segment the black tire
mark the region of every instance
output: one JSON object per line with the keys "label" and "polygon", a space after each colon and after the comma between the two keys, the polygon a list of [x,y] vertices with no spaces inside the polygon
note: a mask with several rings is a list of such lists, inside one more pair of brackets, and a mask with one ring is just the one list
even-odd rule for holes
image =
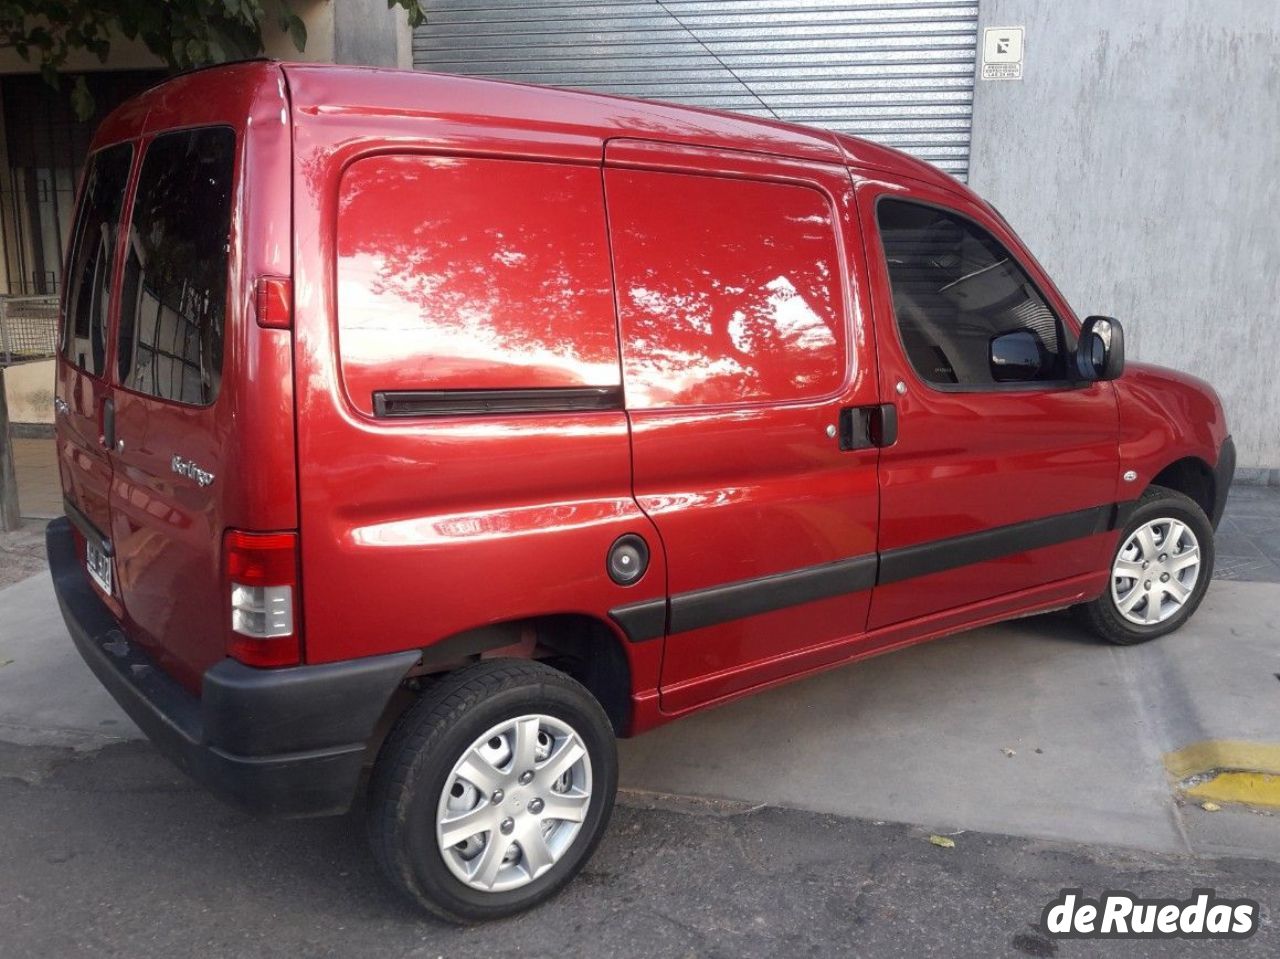
{"label": "black tire", "polygon": [[1074,608],[1080,622],[1104,640],[1119,645],[1133,645],[1146,642],[1180,628],[1198,608],[1210,583],[1214,566],[1214,532],[1211,524],[1201,507],[1186,495],[1171,489],[1153,485],[1144,492],[1124,528],[1119,535],[1108,567],[1110,571],[1124,545],[1133,532],[1153,520],[1172,518],[1183,522],[1194,534],[1200,550],[1200,567],[1197,579],[1190,595],[1176,612],[1163,622],[1147,625],[1137,624],[1125,618],[1118,607],[1112,592],[1111,579],[1101,596],[1089,603]]}
{"label": "black tire", "polygon": [[[368,808],[369,832],[374,854],[390,883],[416,905],[443,919],[465,923],[501,918],[529,908],[553,896],[570,881],[588,860],[607,827],[615,798],[617,782],[616,744],[610,722],[596,699],[574,679],[541,663],[515,659],[490,660],[463,668],[434,684],[399,718],[380,751],[372,774]],[[567,723],[584,743],[591,766],[591,798],[580,830],[551,869],[520,888],[494,892],[476,889],[461,881],[447,866],[436,839],[437,806],[454,766],[475,741],[500,722],[534,712]]]}

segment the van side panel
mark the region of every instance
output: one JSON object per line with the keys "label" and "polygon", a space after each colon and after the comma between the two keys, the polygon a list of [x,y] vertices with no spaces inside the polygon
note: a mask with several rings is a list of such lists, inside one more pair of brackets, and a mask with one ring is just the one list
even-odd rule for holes
{"label": "van side panel", "polygon": [[[542,614],[581,614],[608,624],[613,607],[665,597],[665,569],[657,538],[632,496],[628,426],[617,389],[620,379],[599,163],[600,145],[565,163],[565,141],[516,129],[434,139],[454,120],[363,118],[339,109],[298,113],[295,193],[295,282],[301,524],[306,660],[317,663],[430,646],[461,631]],[[603,404],[513,414],[501,404],[521,387],[611,390]],[[652,566],[635,586],[617,586],[605,573],[610,544],[627,532],[641,535],[651,544]],[[661,641],[626,645],[635,689],[656,688]],[[498,407],[459,412],[440,406],[442,392],[482,390]],[[373,405],[374,393],[427,394],[410,402],[407,415],[384,416]],[[515,139],[525,160],[473,159]]]}

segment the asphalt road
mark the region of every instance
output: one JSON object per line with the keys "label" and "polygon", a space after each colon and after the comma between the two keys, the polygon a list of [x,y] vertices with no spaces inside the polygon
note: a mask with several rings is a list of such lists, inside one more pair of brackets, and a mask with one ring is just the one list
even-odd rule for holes
{"label": "asphalt road", "polygon": [[[481,927],[455,928],[419,916],[385,890],[365,849],[360,817],[277,823],[255,821],[219,804],[176,772],[145,743],[125,743],[90,752],[0,744],[0,952],[6,957],[144,957],[655,956],[855,956],[902,957],[1276,955],[1279,950],[1280,865],[1262,861],[1180,857],[966,832],[954,836],[955,848],[938,848],[917,828],[806,812],[624,794],[605,842],[580,878],[556,900],[523,917]],[[1044,906],[1066,885],[1093,893],[1120,887],[1145,897],[1189,898],[1193,888],[1214,887],[1222,897],[1259,899],[1265,920],[1257,935],[1243,942],[1053,940],[1037,928]]]}

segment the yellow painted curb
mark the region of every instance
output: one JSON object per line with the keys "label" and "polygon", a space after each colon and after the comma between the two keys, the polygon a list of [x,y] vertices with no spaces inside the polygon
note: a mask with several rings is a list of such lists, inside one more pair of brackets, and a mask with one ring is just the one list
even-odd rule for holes
{"label": "yellow painted curb", "polygon": [[1165,766],[1185,796],[1196,801],[1280,808],[1280,744],[1230,740],[1209,740],[1191,744],[1164,756]]}
{"label": "yellow painted curb", "polygon": [[1242,771],[1280,776],[1280,744],[1230,740],[1208,740],[1189,745],[1177,751],[1166,754],[1164,758],[1165,766],[1173,777],[1180,781],[1190,777],[1220,771]]}
{"label": "yellow painted curb", "polygon": [[1185,795],[1198,800],[1280,808],[1280,776],[1255,772],[1228,771],[1218,773],[1211,778],[1185,790]]}

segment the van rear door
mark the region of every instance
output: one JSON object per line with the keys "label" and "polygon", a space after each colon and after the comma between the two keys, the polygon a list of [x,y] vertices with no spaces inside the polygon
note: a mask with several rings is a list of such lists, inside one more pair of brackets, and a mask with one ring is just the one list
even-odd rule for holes
{"label": "van rear door", "polygon": [[[169,80],[129,101],[103,120],[85,177],[67,273],[66,316],[57,392],[59,453],[68,511],[88,543],[94,539],[111,550],[109,602],[130,639],[145,647],[161,667],[195,693],[206,668],[235,651],[224,545],[228,531],[297,535],[297,505],[291,331],[291,128],[287,86],[278,64],[254,61],[212,68]],[[257,313],[263,302],[271,306],[269,317]]]}
{"label": "van rear door", "polygon": [[70,246],[63,306],[62,348],[58,364],[56,395],[58,460],[67,509],[86,545],[84,558],[106,596],[114,594],[110,558],[108,494],[113,469],[105,445],[112,437],[113,411],[108,382],[109,303],[122,211],[134,147],[128,142],[105,147],[89,157]]}
{"label": "van rear door", "polygon": [[228,270],[237,132],[221,125],[161,133],[145,142],[129,221],[121,275],[116,360],[114,479],[110,501],[118,586],[132,635],[174,674],[195,674],[224,653],[226,632],[221,565],[222,517],[218,481],[225,483],[223,451],[227,444],[219,414],[227,313]]}

